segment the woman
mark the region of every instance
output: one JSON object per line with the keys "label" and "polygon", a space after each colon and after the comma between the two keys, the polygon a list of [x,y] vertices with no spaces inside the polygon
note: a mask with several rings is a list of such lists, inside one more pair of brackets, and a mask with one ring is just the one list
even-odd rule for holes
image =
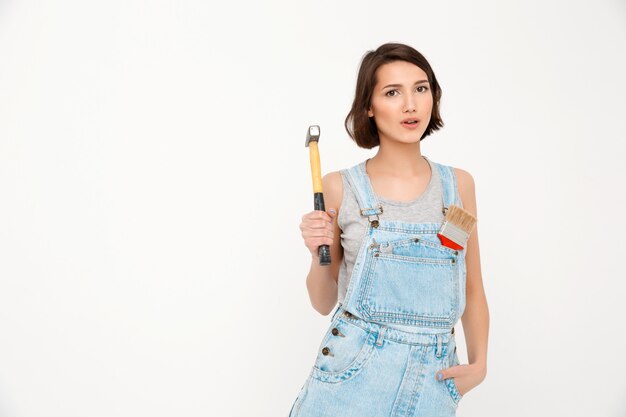
{"label": "woman", "polygon": [[[472,230],[464,247],[459,250],[445,246],[437,235],[449,206],[455,204],[476,216],[474,181],[467,171],[434,162],[421,154],[420,141],[443,126],[439,111],[441,89],[428,62],[419,52],[407,45],[388,43],[364,55],[359,71],[354,102],[346,120],[346,129],[358,146],[369,149],[379,145],[376,155],[348,169],[329,173],[322,179],[327,211],[313,211],[303,216],[300,226],[305,245],[312,254],[311,268],[306,281],[312,306],[323,315],[329,315],[338,302],[309,376],[292,406],[290,417],[454,416],[461,398],[485,379],[488,330],[488,309],[481,276],[477,228]],[[469,364],[459,364],[453,327],[460,317],[462,321],[467,347]],[[330,245],[332,264],[328,266],[319,266],[318,247],[323,244]]]}

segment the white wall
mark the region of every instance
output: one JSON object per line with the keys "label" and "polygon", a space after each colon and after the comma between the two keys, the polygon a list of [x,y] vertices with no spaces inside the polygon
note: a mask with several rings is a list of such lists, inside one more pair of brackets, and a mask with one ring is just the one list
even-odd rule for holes
{"label": "white wall", "polygon": [[[303,146],[307,126],[320,124],[323,173],[350,166],[376,153],[355,147],[342,126],[351,102],[359,60],[365,52],[391,40],[411,44],[429,59],[443,88],[442,113],[446,127],[423,142],[422,153],[434,160],[470,171],[476,182],[483,277],[491,315],[487,379],[463,398],[458,416],[626,416],[624,269],[625,210],[626,6],[623,1],[404,2],[249,2],[211,5],[206,1],[12,1],[0,1],[0,415],[4,417],[219,416],[286,416],[314,360],[319,342],[330,319],[312,310],[304,284],[310,261],[298,227],[302,215],[313,209],[308,149]],[[458,337],[461,362],[468,360],[461,328]]]}

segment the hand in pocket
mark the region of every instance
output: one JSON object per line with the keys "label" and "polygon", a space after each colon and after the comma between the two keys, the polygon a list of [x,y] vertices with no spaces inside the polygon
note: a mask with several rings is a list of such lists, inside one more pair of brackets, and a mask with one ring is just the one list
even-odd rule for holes
{"label": "hand in pocket", "polygon": [[437,380],[444,380],[450,378],[454,378],[454,382],[460,395],[464,396],[464,395],[483,381],[486,375],[484,367],[477,364],[458,364],[460,365],[455,365],[437,372]]}

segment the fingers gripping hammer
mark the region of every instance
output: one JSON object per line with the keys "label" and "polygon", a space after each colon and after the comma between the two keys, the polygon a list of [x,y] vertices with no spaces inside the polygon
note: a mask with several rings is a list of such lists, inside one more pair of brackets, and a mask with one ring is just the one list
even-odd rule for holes
{"label": "fingers gripping hammer", "polygon": [[[313,184],[314,196],[314,209],[317,210],[325,211],[324,201],[322,188],[321,169],[318,145],[320,133],[320,127],[317,125],[313,125],[308,128],[306,137],[305,146],[309,148],[310,152],[310,161]],[[324,244],[319,246],[318,251],[320,265],[330,265],[331,261],[329,245]]]}

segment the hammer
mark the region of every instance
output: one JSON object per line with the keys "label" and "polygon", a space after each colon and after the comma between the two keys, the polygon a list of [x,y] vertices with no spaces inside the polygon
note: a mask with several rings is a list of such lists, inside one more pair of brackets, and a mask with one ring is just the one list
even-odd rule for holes
{"label": "hammer", "polygon": [[[317,125],[310,125],[307,131],[305,145],[310,151],[310,161],[314,195],[314,209],[317,210],[325,211],[324,198],[323,199],[321,172],[320,160],[318,146],[320,131],[320,127]],[[319,246],[318,251],[320,265],[330,265],[331,261],[329,245],[324,244]]]}

